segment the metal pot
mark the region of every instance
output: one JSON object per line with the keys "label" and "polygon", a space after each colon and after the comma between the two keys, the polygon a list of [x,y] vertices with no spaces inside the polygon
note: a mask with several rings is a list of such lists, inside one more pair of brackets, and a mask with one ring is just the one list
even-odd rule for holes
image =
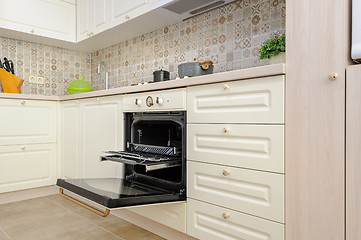
{"label": "metal pot", "polygon": [[193,62],[189,62],[180,64],[178,67],[178,73],[180,78],[184,78],[186,76],[191,77],[196,76],[209,74],[213,73],[213,70],[214,66],[212,61],[210,60],[206,60],[202,62],[198,61],[198,58],[195,58]]}
{"label": "metal pot", "polygon": [[170,79],[169,75],[170,76],[169,72],[161,69],[162,70],[158,70],[153,72],[154,82],[157,82],[169,80]]}

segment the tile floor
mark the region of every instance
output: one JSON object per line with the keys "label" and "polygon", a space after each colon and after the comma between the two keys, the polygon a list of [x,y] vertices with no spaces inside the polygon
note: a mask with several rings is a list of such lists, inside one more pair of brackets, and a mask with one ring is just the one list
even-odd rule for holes
{"label": "tile floor", "polygon": [[0,240],[84,240],[161,240],[163,238],[112,215],[104,218],[93,213],[65,199],[58,194],[34,199],[0,205]]}

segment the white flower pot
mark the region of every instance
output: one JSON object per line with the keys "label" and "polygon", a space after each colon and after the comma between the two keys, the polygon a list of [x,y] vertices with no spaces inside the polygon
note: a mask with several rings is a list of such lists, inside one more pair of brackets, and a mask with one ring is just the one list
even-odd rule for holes
{"label": "white flower pot", "polygon": [[270,64],[286,63],[285,62],[285,52],[282,52],[277,55],[270,58]]}

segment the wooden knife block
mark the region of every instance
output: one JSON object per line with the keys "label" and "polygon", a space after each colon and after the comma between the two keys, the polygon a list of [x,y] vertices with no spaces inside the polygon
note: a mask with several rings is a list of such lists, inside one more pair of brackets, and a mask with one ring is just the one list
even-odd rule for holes
{"label": "wooden knife block", "polygon": [[14,93],[21,94],[21,92],[20,88],[24,82],[25,81],[12,74],[1,68],[0,69],[0,80],[4,93]]}

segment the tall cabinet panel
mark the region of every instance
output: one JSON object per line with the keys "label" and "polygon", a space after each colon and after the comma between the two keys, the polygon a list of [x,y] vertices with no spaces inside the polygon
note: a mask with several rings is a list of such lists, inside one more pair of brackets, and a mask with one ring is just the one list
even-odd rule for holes
{"label": "tall cabinet panel", "polygon": [[[345,81],[345,67],[350,64],[350,20],[351,0],[342,1],[336,0],[302,1],[286,0],[286,70],[287,74],[286,89],[285,134],[286,198],[286,239],[308,240],[317,239],[342,240],[345,236]],[[338,75],[333,81],[333,73]]]}

